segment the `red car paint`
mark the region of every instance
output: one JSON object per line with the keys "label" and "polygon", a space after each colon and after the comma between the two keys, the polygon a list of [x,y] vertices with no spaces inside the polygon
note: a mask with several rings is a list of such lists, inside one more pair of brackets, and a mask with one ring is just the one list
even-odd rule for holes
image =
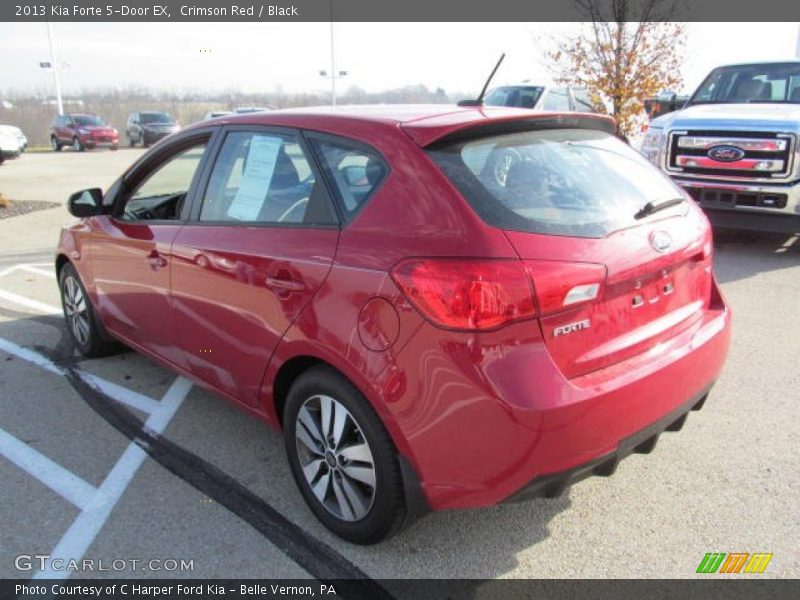
{"label": "red car paint", "polygon": [[[570,116],[509,109],[437,107],[361,107],[270,112],[223,119],[185,129],[175,139],[203,130],[270,125],[341,136],[368,144],[381,153],[392,171],[356,218],[338,228],[208,226],[190,220],[172,224],[122,223],[105,214],[89,218],[61,233],[58,264],[68,259],[76,266],[106,327],[115,336],[279,428],[279,403],[292,376],[313,361],[324,361],[340,371],[362,391],[384,423],[397,448],[414,469],[431,509],[489,505],[506,499],[535,477],[568,469],[614,450],[622,439],[645,428],[711,385],[722,369],[730,338],[730,314],[713,280],[710,226],[700,210],[688,200],[685,214],[658,216],[598,239],[504,231],[485,223],[421,148],[456,133],[507,123],[548,122],[550,127],[569,126]],[[515,293],[509,318],[472,331],[428,313],[407,285],[427,269],[446,269],[455,261],[468,261],[487,274],[495,260],[508,280],[530,285],[530,295]],[[559,307],[567,282],[601,284],[598,300]],[[675,243],[667,253],[655,251],[650,238],[658,231],[668,231]],[[591,328],[557,336],[555,331],[590,318]],[[582,122],[607,127],[603,117],[583,115]],[[632,298],[641,295],[645,306],[633,311]]]}

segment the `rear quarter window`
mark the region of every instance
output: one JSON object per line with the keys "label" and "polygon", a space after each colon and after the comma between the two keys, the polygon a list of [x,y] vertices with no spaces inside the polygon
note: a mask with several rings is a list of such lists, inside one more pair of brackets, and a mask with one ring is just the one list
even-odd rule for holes
{"label": "rear quarter window", "polygon": [[377,190],[389,174],[388,165],[377,151],[364,145],[338,138],[322,138],[312,137],[311,143],[328,178],[332,183],[341,210],[346,220],[351,219]]}
{"label": "rear quarter window", "polygon": [[[601,238],[614,231],[637,223],[633,216],[648,202],[659,203],[684,195],[671,181],[634,150],[613,136],[603,132],[581,129],[552,129],[487,137],[430,149],[428,153],[484,221],[501,229],[566,236]],[[657,213],[659,218],[682,213],[687,209],[683,204]]]}

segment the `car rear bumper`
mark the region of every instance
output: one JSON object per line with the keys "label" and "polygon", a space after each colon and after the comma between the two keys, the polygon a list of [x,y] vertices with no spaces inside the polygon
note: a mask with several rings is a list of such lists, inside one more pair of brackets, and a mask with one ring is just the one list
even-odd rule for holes
{"label": "car rear bumper", "polygon": [[762,184],[743,182],[726,182],[682,179],[674,176],[674,181],[683,187],[705,211],[713,225],[718,228],[744,229],[756,231],[767,231],[781,233],[794,233],[800,230],[800,183],[777,185]]}
{"label": "car rear bumper", "polygon": [[571,379],[565,378],[546,351],[537,323],[528,321],[480,335],[454,332],[443,337],[442,330],[430,331],[425,324],[399,355],[399,367],[406,375],[404,396],[387,403],[413,455],[408,457],[417,472],[430,508],[439,509],[492,505],[513,498],[551,494],[592,472],[611,473],[614,463],[634,449],[642,451],[653,436],[669,426],[701,401],[721,372],[730,342],[730,314],[715,286],[711,305],[697,320],[673,338],[623,362]]}
{"label": "car rear bumper", "polygon": [[633,453],[648,454],[654,450],[660,434],[666,431],[679,431],[683,426],[690,412],[702,408],[712,387],[710,384],[706,389],[695,395],[686,402],[654,423],[620,441],[616,450],[577,466],[560,472],[539,476],[517,492],[505,500],[505,502],[519,502],[541,497],[548,498],[558,497],[571,485],[593,475],[606,477],[614,474],[620,461]]}

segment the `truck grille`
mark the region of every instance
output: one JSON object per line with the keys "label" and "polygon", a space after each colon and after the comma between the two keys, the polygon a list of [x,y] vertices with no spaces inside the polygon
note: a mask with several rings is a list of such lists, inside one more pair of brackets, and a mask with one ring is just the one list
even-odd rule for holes
{"label": "truck grille", "polygon": [[786,178],[791,173],[795,142],[794,135],[779,133],[739,131],[696,131],[675,131],[670,134],[667,161],[667,170],[693,176],[726,179],[772,180]]}

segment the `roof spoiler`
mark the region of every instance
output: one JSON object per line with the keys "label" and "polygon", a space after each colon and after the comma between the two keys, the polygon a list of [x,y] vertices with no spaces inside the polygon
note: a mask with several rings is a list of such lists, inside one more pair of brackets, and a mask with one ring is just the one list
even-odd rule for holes
{"label": "roof spoiler", "polygon": [[614,135],[616,131],[615,121],[611,117],[591,114],[557,115],[542,114],[534,116],[518,116],[507,118],[495,118],[483,123],[468,123],[455,127],[449,131],[439,131],[440,135],[430,136],[425,136],[425,132],[419,130],[406,132],[420,145],[429,149],[489,136],[552,129],[586,129],[600,131]]}

